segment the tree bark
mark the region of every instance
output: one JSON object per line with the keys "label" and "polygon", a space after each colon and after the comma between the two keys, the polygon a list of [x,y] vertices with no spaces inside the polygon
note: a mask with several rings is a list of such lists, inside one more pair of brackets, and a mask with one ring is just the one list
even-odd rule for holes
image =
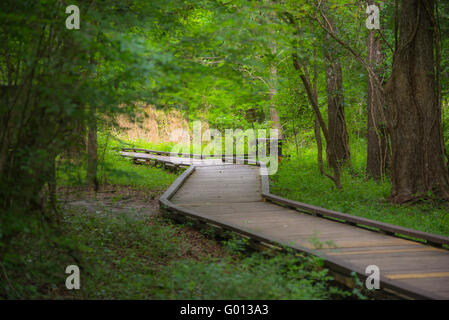
{"label": "tree bark", "polygon": [[[371,30],[368,35],[368,62],[377,73],[375,76],[368,72],[368,93],[367,110],[368,116],[367,153],[366,172],[367,176],[371,177],[377,180],[383,179],[389,166],[390,156],[386,121],[384,111],[384,98],[382,89],[380,86],[379,68],[382,64],[383,56],[381,50],[380,39],[376,34],[376,30]],[[376,4],[376,1],[372,0],[368,4]],[[377,75],[377,79],[372,78]]]}
{"label": "tree bark", "polygon": [[427,197],[431,194],[441,199],[449,200],[449,180],[447,167],[444,157],[442,137],[441,109],[436,71],[435,50],[435,33],[434,0],[403,0],[401,4],[399,20],[400,26],[398,49],[395,54],[392,74],[385,87],[386,100],[388,105],[388,127],[391,139],[392,155],[392,183],[391,200],[397,203],[402,203],[422,197]]}
{"label": "tree bark", "polygon": [[[280,118],[278,110],[275,105],[273,99],[274,97],[277,93],[277,70],[276,66],[273,61],[273,64],[269,67],[271,68],[269,95],[269,99],[271,103],[270,108],[270,120],[272,124],[272,125],[278,132],[278,139],[282,139],[282,127]],[[272,54],[275,55],[276,53],[276,48],[275,44],[272,44]]]}
{"label": "tree bark", "polygon": [[[317,161],[319,170],[321,175],[325,174],[324,173],[323,155],[322,152],[323,148],[322,147],[322,143],[320,127],[320,123],[317,117],[315,115],[314,124],[314,133],[317,146]],[[317,102],[318,100],[318,95],[317,86],[318,74],[317,65],[315,62],[313,65],[313,90],[314,98]],[[313,54],[314,59],[316,59],[316,49],[315,51],[314,49]]]}
{"label": "tree bark", "polygon": [[328,121],[329,143],[333,145],[333,150],[335,154],[335,159],[339,167],[345,164],[350,164],[350,155],[349,142],[346,125],[344,107],[344,99],[342,73],[340,59],[335,55],[336,49],[332,42],[333,41],[329,35],[326,35],[327,41],[324,48],[324,56],[326,63],[326,86],[328,102]]}
{"label": "tree bark", "polygon": [[[315,136],[318,148],[318,163],[320,172],[333,181],[338,189],[343,189],[340,180],[340,166],[336,158],[336,153],[334,149],[334,145],[330,141],[329,132],[321,113],[318,102],[318,97],[316,81],[317,81],[317,72],[316,65],[314,65],[314,82],[312,87],[312,85],[306,64],[300,62],[296,53],[292,53],[292,60],[294,68],[298,71],[301,80],[307,93],[308,99],[311,105],[315,115]],[[326,142],[326,154],[328,162],[328,167],[331,168],[334,174],[330,175],[325,172],[322,163],[321,135],[319,133],[320,127]],[[296,36],[300,34],[298,25],[294,17],[286,11],[285,16],[287,22],[295,27],[296,31]]]}
{"label": "tree bark", "polygon": [[89,114],[88,129],[88,136],[87,151],[88,157],[87,180],[87,184],[92,187],[93,187],[96,192],[98,190],[97,167],[98,163],[97,146],[97,128],[96,107],[90,105],[89,110],[90,116]]}
{"label": "tree bark", "polygon": [[324,174],[324,169],[322,151],[322,142],[320,129],[320,125],[318,120],[315,116],[314,127],[314,132],[317,145],[317,161],[320,173],[323,174]]}
{"label": "tree bark", "polygon": [[270,119],[273,125],[274,129],[277,129],[278,131],[278,138],[281,139],[282,139],[282,128],[279,113],[277,109],[273,104],[271,107],[270,105]]}
{"label": "tree bark", "polygon": [[[296,70],[300,71],[300,78],[305,88],[309,101],[312,106],[315,116],[317,122],[323,133],[324,137],[326,141],[326,153],[328,161],[328,166],[333,170],[334,176],[330,175],[325,172],[322,166],[322,161],[320,161],[320,153],[318,160],[320,171],[334,182],[338,189],[343,189],[340,180],[340,166],[339,166],[335,156],[335,152],[333,146],[329,141],[329,133],[319,108],[318,101],[318,97],[315,85],[314,89],[311,84],[309,75],[305,66],[301,67],[298,60],[296,55],[293,53],[293,64]],[[318,149],[321,144],[321,136],[316,134]]]}

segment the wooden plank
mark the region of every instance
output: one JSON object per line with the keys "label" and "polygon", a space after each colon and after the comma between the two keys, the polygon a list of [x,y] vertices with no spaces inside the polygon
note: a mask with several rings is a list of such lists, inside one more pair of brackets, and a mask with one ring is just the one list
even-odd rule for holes
{"label": "wooden plank", "polygon": [[427,251],[431,251],[440,250],[440,249],[429,247],[421,246],[423,247],[416,248],[412,248],[390,249],[385,249],[377,250],[375,249],[371,250],[355,251],[333,252],[328,252],[325,254],[330,255],[335,255],[339,256],[346,255],[354,255],[369,254],[371,255],[389,253],[397,253],[414,252]]}
{"label": "wooden plank", "polygon": [[436,277],[432,278],[425,278],[403,279],[388,279],[389,281],[393,281],[402,285],[406,285],[413,288],[417,291],[424,291],[431,292],[436,295],[442,299],[448,300],[449,295],[449,278],[447,277],[441,278],[443,277]]}
{"label": "wooden plank", "polygon": [[189,167],[183,174],[177,178],[173,184],[168,188],[160,198],[160,199],[167,200],[171,199],[175,194],[181,187],[182,186],[184,181],[195,171],[195,167]]}
{"label": "wooden plank", "polygon": [[396,280],[397,279],[413,279],[434,278],[449,278],[449,272],[433,272],[431,273],[413,273],[393,274],[389,274],[384,276],[388,278]]}
{"label": "wooden plank", "polygon": [[361,266],[377,265],[383,273],[387,274],[398,273],[405,273],[412,272],[410,273],[431,272],[445,272],[449,271],[449,259],[448,255],[424,256],[416,256],[415,252],[414,254],[395,256],[381,256],[383,255],[374,256],[376,255],[360,257],[354,256],[348,256],[351,258],[345,260],[353,264]]}
{"label": "wooden plank", "polygon": [[211,185],[206,188],[195,186],[188,185],[179,190],[186,194],[198,194],[198,193],[206,195],[209,194],[221,194],[226,195],[240,192],[241,193],[252,193],[256,192],[260,194],[260,189],[256,187],[252,186],[240,185],[236,185],[234,188],[230,187],[223,187],[215,186]]}
{"label": "wooden plank", "polygon": [[[333,242],[337,248],[356,248],[374,246],[400,245],[404,244],[393,240],[385,240],[377,241],[371,240],[373,241],[353,241],[333,240]],[[313,239],[298,239],[300,240],[292,239],[288,239],[289,242],[297,243],[308,248],[313,249],[319,249],[320,247],[316,244],[310,241]],[[326,243],[326,241],[330,241],[331,239],[321,240],[323,247],[328,248],[332,246]]]}
{"label": "wooden plank", "polygon": [[254,202],[244,202],[236,204],[236,203],[229,202],[221,204],[216,204],[212,205],[205,202],[201,202],[188,204],[184,204],[185,207],[205,214],[227,214],[229,213],[240,214],[244,212],[245,214],[257,216],[261,217],[265,212],[275,212],[283,209],[278,206],[260,201]]}

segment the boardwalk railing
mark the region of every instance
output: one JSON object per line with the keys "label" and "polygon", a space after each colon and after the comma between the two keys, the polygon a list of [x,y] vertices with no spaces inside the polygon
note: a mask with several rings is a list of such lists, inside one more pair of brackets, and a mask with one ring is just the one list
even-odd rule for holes
{"label": "boardwalk railing", "polygon": [[404,237],[404,235],[408,240],[423,241],[430,245],[438,247],[442,247],[442,245],[449,245],[449,238],[429,233],[419,231],[398,226],[373,220],[326,209],[316,206],[280,197],[269,192],[269,183],[268,178],[264,164],[262,164],[261,172],[262,180],[262,194],[263,198],[276,203],[284,205],[291,208],[296,209],[301,212],[311,214],[318,217],[329,219],[335,221],[349,224],[358,227],[387,234],[391,236]]}
{"label": "boardwalk railing", "polygon": [[223,154],[215,155],[188,153],[180,153],[164,151],[153,150],[149,149],[133,148],[121,148],[122,151],[129,151],[138,153],[139,152],[149,154],[169,156],[176,156],[189,158],[202,159],[209,159],[218,158],[227,159],[232,158],[251,159],[256,157],[248,154]]}

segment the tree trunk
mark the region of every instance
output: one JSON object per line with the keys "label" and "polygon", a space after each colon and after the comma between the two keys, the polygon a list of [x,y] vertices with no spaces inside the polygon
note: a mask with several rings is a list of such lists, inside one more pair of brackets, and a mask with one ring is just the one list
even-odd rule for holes
{"label": "tree trunk", "polygon": [[314,127],[314,132],[317,145],[317,161],[320,173],[322,174],[324,173],[324,169],[322,151],[322,142],[320,129],[320,125],[318,120],[315,116]]}
{"label": "tree trunk", "polygon": [[49,199],[49,203],[50,207],[54,214],[57,210],[57,203],[56,190],[57,186],[56,181],[56,158],[55,154],[50,156],[51,159],[49,164],[48,173],[48,181]]}
{"label": "tree trunk", "polygon": [[[293,54],[293,64],[296,70],[304,72],[299,74],[302,81],[306,91],[309,101],[312,106],[315,116],[315,118],[319,125],[322,131],[326,141],[326,153],[328,161],[328,166],[333,170],[334,174],[333,176],[326,173],[319,158],[319,163],[320,171],[334,182],[338,189],[343,189],[340,180],[340,168],[336,159],[334,150],[333,146],[329,141],[329,135],[328,130],[325,123],[320,111],[318,103],[318,97],[316,87],[312,88],[306,66],[301,67],[295,54]],[[321,136],[316,134],[317,144],[319,147],[321,144]]]}
{"label": "tree trunk", "polygon": [[[316,81],[317,81],[317,72],[316,65],[314,65],[314,82],[312,87],[312,85],[306,64],[300,62],[296,53],[292,53],[292,59],[293,65],[296,70],[299,71],[299,75],[307,94],[310,103],[314,112],[316,121],[315,126],[315,136],[317,141],[318,151],[318,161],[320,172],[332,180],[338,189],[343,189],[340,180],[340,166],[335,156],[337,154],[334,150],[334,144],[330,142],[329,133],[321,113],[318,102],[318,97]],[[322,131],[326,142],[326,154],[328,162],[328,167],[332,169],[334,175],[330,175],[325,172],[322,163],[321,135],[319,133],[320,127]],[[298,25],[294,18],[291,14],[287,13],[286,14],[288,22],[296,28],[296,35],[300,34]],[[315,58],[315,51],[314,56]]]}
{"label": "tree trunk", "polygon": [[81,119],[77,119],[77,121],[75,121],[73,131],[74,129],[74,136],[73,143],[67,152],[69,156],[76,159],[77,158],[85,152],[86,148],[86,123]]}
{"label": "tree trunk", "polygon": [[391,200],[397,203],[402,203],[422,197],[427,197],[431,193],[439,198],[449,200],[449,180],[447,168],[444,157],[442,137],[441,111],[435,71],[436,67],[434,56],[435,43],[434,8],[434,1],[406,0],[401,2],[399,43],[394,61],[392,74],[388,82],[385,86],[386,100],[389,107],[388,112],[388,126],[391,138],[392,154],[392,183]]}
{"label": "tree trunk", "polygon": [[282,128],[279,113],[277,109],[273,104],[271,107],[270,105],[270,118],[271,122],[273,125],[274,129],[277,129],[278,131],[278,138],[281,139],[282,139]]}
{"label": "tree trunk", "polygon": [[295,143],[296,151],[296,155],[299,162],[299,151],[298,136],[297,138],[298,133],[296,127],[295,123],[294,125],[293,123],[293,131]]}
{"label": "tree trunk", "polygon": [[97,147],[97,127],[96,110],[96,106],[90,106],[89,109],[90,114],[88,124],[88,136],[87,151],[88,157],[87,180],[87,184],[92,187],[97,191],[98,190],[97,169],[98,162]]}
{"label": "tree trunk", "polygon": [[328,121],[329,143],[333,146],[333,150],[335,158],[339,167],[345,164],[350,164],[350,157],[349,142],[346,125],[344,107],[344,99],[343,88],[342,71],[339,58],[335,54],[336,47],[330,42],[334,41],[327,34],[327,42],[324,49],[324,56],[326,63],[326,86],[328,101]]}
{"label": "tree trunk", "polygon": [[[389,165],[390,155],[386,123],[384,112],[384,99],[382,89],[379,84],[380,77],[373,79],[373,75],[369,73],[368,86],[368,100],[367,104],[368,118],[367,152],[366,175],[378,180],[383,178]],[[368,61],[372,68],[378,72],[383,59],[381,51],[380,39],[376,34],[376,30],[371,30],[368,35]],[[374,4],[377,2],[372,0],[368,4]]]}
{"label": "tree trunk", "polygon": [[[280,118],[279,113],[273,101],[274,96],[277,94],[277,70],[276,66],[273,61],[273,63],[270,68],[271,74],[270,78],[269,99],[271,103],[270,108],[270,120],[274,129],[278,130],[278,139],[282,139],[282,127]],[[272,46],[272,54],[275,55],[276,53],[276,47],[273,43]]]}

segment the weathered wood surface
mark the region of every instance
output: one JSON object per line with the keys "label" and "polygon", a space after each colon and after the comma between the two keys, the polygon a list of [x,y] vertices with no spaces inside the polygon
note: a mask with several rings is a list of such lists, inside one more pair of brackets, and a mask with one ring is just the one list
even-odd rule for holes
{"label": "weathered wood surface", "polygon": [[168,205],[173,212],[183,213],[220,226],[225,227],[264,242],[286,245],[299,250],[321,256],[331,268],[356,271],[361,276],[368,265],[376,265],[380,269],[382,285],[410,297],[441,299],[449,299],[449,250],[373,231],[304,213],[265,200],[268,199],[295,208],[361,225],[372,226],[384,231],[394,231],[399,234],[410,234],[428,241],[443,244],[447,243],[448,238],[414,231],[332,211],[284,199],[270,194],[266,176],[259,174],[266,171],[263,167],[222,163],[220,159],[193,159],[127,152],[121,152],[123,156],[144,158],[170,162],[174,159],[179,164],[192,165],[167,191],[161,198],[161,204]]}
{"label": "weathered wood surface", "polygon": [[230,224],[250,233],[258,234],[282,244],[305,247],[325,256],[338,257],[364,270],[368,265],[377,265],[383,277],[404,284],[426,296],[433,298],[449,298],[449,252],[444,249],[435,248],[424,244],[367,230],[306,214],[268,202],[262,201],[259,171],[257,167],[237,165],[198,167],[190,176],[171,199],[174,204],[199,213],[223,224]]}
{"label": "weathered wood surface", "polygon": [[[155,161],[175,164],[187,166],[194,165],[194,166],[213,165],[222,165],[222,159],[205,159],[189,158],[179,157],[175,155],[169,156],[171,155],[161,155],[149,154],[138,152],[129,152],[121,151],[120,154],[125,157],[130,157],[128,158],[147,160],[151,161],[151,160]],[[165,154],[167,153],[162,153]]]}

